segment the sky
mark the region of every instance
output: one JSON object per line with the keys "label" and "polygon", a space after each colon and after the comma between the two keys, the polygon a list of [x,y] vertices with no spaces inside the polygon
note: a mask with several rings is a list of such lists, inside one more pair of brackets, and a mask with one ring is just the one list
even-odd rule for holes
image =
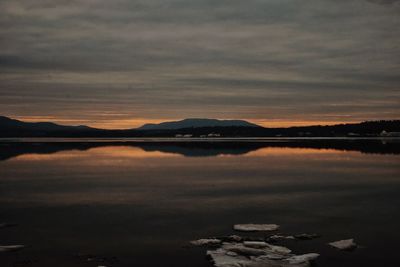
{"label": "sky", "polygon": [[104,128],[133,128],[148,123],[187,118],[243,119],[268,127],[336,123],[383,119],[400,119],[400,0],[149,0],[0,0],[0,115],[27,121],[51,121],[69,125],[87,125]]}

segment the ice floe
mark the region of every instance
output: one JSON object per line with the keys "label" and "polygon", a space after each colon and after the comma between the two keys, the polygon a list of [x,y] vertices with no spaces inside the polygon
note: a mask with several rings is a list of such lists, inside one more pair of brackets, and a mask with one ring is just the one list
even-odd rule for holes
{"label": "ice floe", "polygon": [[249,232],[266,231],[273,231],[278,229],[279,227],[279,225],[275,224],[237,224],[232,228],[237,231]]}
{"label": "ice floe", "polygon": [[351,250],[356,248],[357,246],[357,245],[354,241],[354,239],[347,239],[345,240],[341,240],[333,242],[330,242],[329,245],[338,249],[343,250]]}
{"label": "ice floe", "polygon": [[222,247],[215,250],[209,250],[207,253],[215,267],[306,267],[310,266],[310,262],[320,256],[316,253],[312,253],[303,255],[282,254],[271,252],[268,248],[260,249],[248,248],[241,244],[224,244]]}
{"label": "ice floe", "polygon": [[221,240],[214,238],[211,238],[207,239],[202,239],[194,240],[190,242],[192,245],[199,246],[216,245],[221,243]]}
{"label": "ice floe", "polygon": [[317,258],[320,255],[316,253],[312,253],[301,255],[296,255],[291,253],[291,250],[285,247],[272,245],[266,242],[258,241],[246,241],[242,242],[226,242],[222,243],[221,247],[217,248],[214,250],[208,250],[207,255],[211,260],[215,267],[308,267],[313,260]]}
{"label": "ice floe", "polygon": [[[191,245],[202,246],[208,246],[207,255],[215,267],[309,267],[321,254],[313,252],[302,254],[297,254],[285,246],[283,246],[279,243],[282,239],[282,243],[292,243],[285,240],[312,240],[321,236],[317,234],[310,234],[306,233],[289,235],[282,233],[277,233],[269,236],[264,233],[252,233],[247,236],[241,236],[235,235],[207,238],[191,241]],[[234,230],[246,232],[255,232],[274,231],[280,227],[276,224],[235,224],[233,227]],[[346,239],[329,243],[329,245],[341,250],[352,250],[358,246],[353,239]],[[296,242],[297,246],[301,243]]]}
{"label": "ice floe", "polygon": [[320,256],[318,253],[307,253],[309,254],[297,255],[296,255],[286,259],[290,264],[297,264],[309,262],[314,260]]}

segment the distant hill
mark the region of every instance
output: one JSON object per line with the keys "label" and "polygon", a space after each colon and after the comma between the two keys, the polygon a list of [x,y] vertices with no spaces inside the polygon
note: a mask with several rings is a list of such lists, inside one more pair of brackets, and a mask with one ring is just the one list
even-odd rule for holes
{"label": "distant hill", "polygon": [[137,129],[140,130],[172,130],[190,128],[215,127],[259,127],[261,126],[242,120],[220,120],[216,119],[196,118],[191,118],[178,121],[163,122],[158,124],[146,124]]}
{"label": "distant hill", "polygon": [[117,130],[111,130],[91,128],[86,126],[64,126],[49,122],[40,122],[34,123],[28,122],[24,122],[0,116],[0,137],[90,137],[94,138],[99,137],[136,137],[140,138],[145,137],[173,137],[178,136],[202,137],[214,134],[213,136],[230,137],[298,137],[302,138],[315,137],[373,137],[380,136],[382,131],[388,132],[388,137],[398,136],[400,131],[400,120],[382,121],[371,121],[359,123],[331,125],[327,126],[309,126],[282,128],[265,128],[245,121],[233,120],[195,119],[189,119],[173,122],[168,122],[157,124],[147,124],[137,129]]}
{"label": "distant hill", "polygon": [[41,133],[45,135],[50,132],[62,132],[66,133],[86,131],[96,130],[96,129],[81,125],[82,126],[68,126],[60,125],[50,122],[25,122],[9,118],[4,116],[0,116],[0,136],[29,136],[31,133],[34,137]]}

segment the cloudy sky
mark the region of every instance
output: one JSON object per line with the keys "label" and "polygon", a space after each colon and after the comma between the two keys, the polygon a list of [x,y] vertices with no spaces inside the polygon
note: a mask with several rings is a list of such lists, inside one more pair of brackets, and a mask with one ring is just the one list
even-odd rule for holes
{"label": "cloudy sky", "polygon": [[133,128],[143,123],[191,117],[202,117],[246,119],[267,126],[283,126],[321,123],[327,124],[368,120],[400,118],[400,0],[150,0],[0,0],[0,114],[28,121],[53,121],[65,124],[84,124],[108,128]]}

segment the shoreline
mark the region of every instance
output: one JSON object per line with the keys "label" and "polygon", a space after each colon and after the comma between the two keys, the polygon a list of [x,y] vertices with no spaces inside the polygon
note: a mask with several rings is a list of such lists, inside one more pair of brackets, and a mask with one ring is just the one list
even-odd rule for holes
{"label": "shoreline", "polygon": [[105,137],[99,138],[93,137],[7,137],[5,138],[0,138],[0,142],[8,142],[31,143],[39,142],[43,143],[74,142],[78,143],[83,142],[91,142],[95,143],[100,142],[115,142],[122,143],[120,142],[135,143],[147,142],[158,143],[171,143],[180,142],[187,143],[194,142],[192,143],[211,142],[272,142],[281,141],[321,141],[325,140],[344,141],[352,141],[350,140],[359,141],[367,140],[378,141],[380,140],[385,141],[400,141],[400,137],[226,137],[204,138],[186,138],[164,137],[145,137],[141,138],[133,137]]}

